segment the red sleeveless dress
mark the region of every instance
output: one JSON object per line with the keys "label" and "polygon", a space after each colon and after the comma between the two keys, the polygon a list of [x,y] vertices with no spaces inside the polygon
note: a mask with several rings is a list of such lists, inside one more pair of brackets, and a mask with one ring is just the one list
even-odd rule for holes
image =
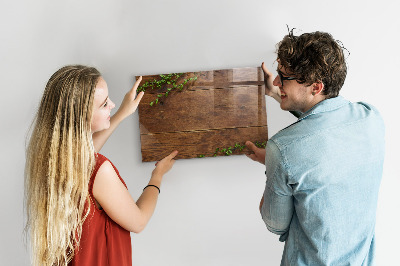
{"label": "red sleeveless dress", "polygon": [[[90,208],[90,212],[83,225],[82,230],[82,234],[79,249],[75,251],[75,255],[69,265],[74,266],[94,266],[107,266],[117,265],[119,266],[132,265],[132,253],[130,232],[126,230],[113,221],[106,213],[104,210],[100,209],[96,206],[93,194],[93,186],[95,178],[99,168],[106,161],[110,161],[104,156],[97,153],[96,156],[96,164],[89,182]],[[126,186],[126,185],[115,166],[110,162],[114,168],[122,183]]]}

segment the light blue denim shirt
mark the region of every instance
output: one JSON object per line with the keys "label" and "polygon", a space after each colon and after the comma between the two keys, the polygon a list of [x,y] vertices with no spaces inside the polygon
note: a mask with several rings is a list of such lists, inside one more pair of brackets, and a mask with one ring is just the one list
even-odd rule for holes
{"label": "light blue denim shirt", "polygon": [[374,228],[379,187],[382,175],[384,152],[384,125],[381,116],[374,107],[365,103],[352,103],[339,96],[321,102],[299,117],[298,121],[274,135],[266,144],[266,172],[267,178],[261,214],[266,226],[272,232],[281,235],[280,241],[285,241],[285,245],[281,265],[373,265],[374,257]]}

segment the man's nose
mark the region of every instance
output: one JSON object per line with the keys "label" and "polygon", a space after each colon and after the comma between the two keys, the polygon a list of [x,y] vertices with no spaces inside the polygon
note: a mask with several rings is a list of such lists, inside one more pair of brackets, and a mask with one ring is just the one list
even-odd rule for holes
{"label": "man's nose", "polygon": [[273,85],[275,86],[279,86],[280,87],[281,86],[281,82],[278,74],[273,81]]}

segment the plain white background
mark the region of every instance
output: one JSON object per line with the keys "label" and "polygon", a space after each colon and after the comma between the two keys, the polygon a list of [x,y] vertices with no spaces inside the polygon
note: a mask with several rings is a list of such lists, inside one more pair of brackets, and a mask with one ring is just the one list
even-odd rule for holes
{"label": "plain white background", "polygon": [[[319,30],[328,32],[341,41],[351,54],[348,58],[348,77],[340,94],[352,101],[365,101],[377,106],[386,122],[386,158],[378,205],[376,232],[379,265],[395,265],[398,257],[398,222],[400,206],[397,194],[399,185],[399,121],[397,107],[399,92],[399,38],[400,22],[397,1],[386,0],[376,1],[269,1],[204,0],[200,1],[124,1],[120,0],[106,1],[47,1],[43,0],[29,1],[14,0],[0,2],[0,61],[2,121],[1,125],[0,232],[0,265],[29,265],[29,253],[23,237],[24,216],[23,207],[23,176],[26,136],[46,83],[51,74],[63,65],[76,63],[96,66],[103,74],[109,86],[111,99],[118,104],[133,84],[134,76],[139,75],[259,66],[263,60],[269,68],[275,69],[275,45],[287,32],[286,23],[299,34]],[[133,264],[139,266],[178,265],[279,265],[283,246],[276,235],[268,232],[259,215],[258,206],[264,187],[265,179],[263,166],[251,161],[244,156],[179,160],[165,177],[156,211],[146,229],[138,235],[132,234],[133,252]],[[141,163],[138,116],[136,112],[132,117],[123,122],[102,150],[117,166],[133,197],[137,198],[148,180],[155,163]],[[282,111],[274,101],[267,98],[267,111],[270,136],[294,121],[291,115]]]}

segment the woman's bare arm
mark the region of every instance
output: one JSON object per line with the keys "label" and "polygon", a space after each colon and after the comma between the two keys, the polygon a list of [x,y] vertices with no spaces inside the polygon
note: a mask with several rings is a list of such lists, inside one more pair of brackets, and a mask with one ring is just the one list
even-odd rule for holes
{"label": "woman's bare arm", "polygon": [[[124,228],[129,231],[137,233],[141,232],[145,227],[153,214],[158,198],[159,192],[157,188],[151,186],[145,189],[137,201],[137,202],[134,201],[127,189],[120,180],[112,165],[108,160],[100,166],[95,179],[93,187],[93,194],[96,200],[101,206],[110,218]],[[168,156],[158,162],[156,168],[153,170],[149,185],[161,186],[162,178],[172,167],[175,161],[174,158],[178,152],[174,151]]]}

